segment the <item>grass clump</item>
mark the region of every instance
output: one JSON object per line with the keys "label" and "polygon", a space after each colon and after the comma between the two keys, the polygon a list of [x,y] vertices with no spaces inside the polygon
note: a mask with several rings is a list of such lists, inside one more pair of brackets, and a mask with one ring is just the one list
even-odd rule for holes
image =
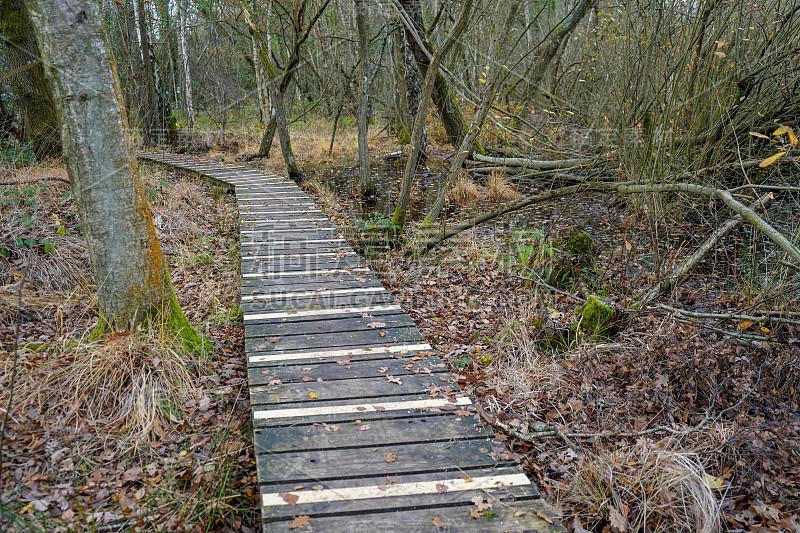
{"label": "grass clump", "polygon": [[579,513],[575,520],[581,520],[591,530],[632,531],[657,531],[667,533],[715,533],[720,530],[721,514],[712,486],[717,479],[707,475],[697,455],[654,447],[632,447],[628,450],[617,450],[617,458],[606,455],[587,457],[577,469],[561,500]]}
{"label": "grass clump", "polygon": [[172,331],[150,326],[146,330],[113,335],[93,341],[81,341],[70,343],[59,349],[49,359],[50,368],[43,375],[43,380],[22,385],[20,401],[42,411],[53,409],[67,420],[85,420],[106,424],[111,428],[120,428],[134,447],[162,436],[171,413],[174,419],[175,411],[168,406],[181,405],[196,395],[194,380],[198,367],[198,359]]}

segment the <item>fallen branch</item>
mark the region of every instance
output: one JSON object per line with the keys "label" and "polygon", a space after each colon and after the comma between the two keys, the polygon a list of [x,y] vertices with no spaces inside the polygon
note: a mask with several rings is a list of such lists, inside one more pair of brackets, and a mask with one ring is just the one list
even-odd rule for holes
{"label": "fallen branch", "polygon": [[587,167],[593,163],[591,160],[583,159],[547,160],[536,160],[525,158],[513,158],[495,157],[487,156],[476,153],[472,156],[475,160],[496,165],[503,167],[519,167],[540,170],[558,170]]}
{"label": "fallen branch", "polygon": [[663,304],[658,304],[659,308],[688,317],[697,318],[702,318],[726,320],[737,320],[750,321],[755,323],[760,322],[766,322],[781,323],[793,325],[800,325],[800,320],[796,320],[765,315],[759,316],[733,313],[729,314],[723,313],[710,313],[689,311]]}
{"label": "fallen branch", "polygon": [[35,183],[39,183],[45,181],[57,181],[66,183],[70,184],[69,180],[65,178],[55,177],[46,177],[42,178],[33,180],[20,180],[4,182],[0,182],[0,186],[8,186],[30,184]]}
{"label": "fallen branch", "polygon": [[444,240],[494,218],[529,206],[538,203],[552,199],[571,195],[590,190],[613,190],[620,184],[610,183],[586,183],[553,190],[543,193],[527,197],[517,201],[505,204],[494,210],[474,217],[465,222],[446,228],[440,233],[431,238],[423,245],[422,250],[428,252]]}
{"label": "fallen branch", "polygon": [[[649,290],[633,307],[642,308],[652,303],[678,285],[699,262],[705,258],[721,239],[741,223],[742,217],[739,213],[724,222],[714,230],[689,258]],[[751,205],[758,206],[765,206],[775,197],[769,192]]]}
{"label": "fallen branch", "polygon": [[[543,201],[589,191],[612,191],[622,194],[633,194],[675,192],[683,192],[705,196],[723,201],[729,209],[754,226],[794,259],[796,263],[800,263],[800,250],[780,232],[762,218],[752,209],[735,199],[729,191],[706,186],[684,183],[668,183],[641,185],[628,182],[621,183],[601,182],[588,182],[577,185],[566,187],[535,195],[503,205],[497,209],[474,217],[463,223],[447,228],[427,241],[422,249],[427,252],[443,241],[457,234],[489,220]],[[731,219],[723,225],[734,224]],[[725,234],[717,236],[715,242]],[[756,202],[763,201],[764,196]],[[735,224],[727,230],[734,228]]]}
{"label": "fallen branch", "polygon": [[533,426],[534,430],[530,433],[522,433],[506,424],[489,415],[477,401],[474,405],[482,419],[492,426],[515,438],[530,442],[542,437],[552,436],[556,436],[560,438],[574,451],[578,451],[578,448],[568,435],[553,426]]}

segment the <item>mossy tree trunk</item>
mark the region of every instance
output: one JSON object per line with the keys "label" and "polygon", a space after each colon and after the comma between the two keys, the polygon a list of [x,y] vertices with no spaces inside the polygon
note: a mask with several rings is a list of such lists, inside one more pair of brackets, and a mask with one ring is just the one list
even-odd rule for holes
{"label": "mossy tree trunk", "polygon": [[12,74],[10,79],[15,100],[19,108],[22,127],[22,140],[30,144],[31,148],[38,157],[55,156],[61,154],[61,147],[58,118],[49,86],[40,62],[37,39],[22,0],[0,0],[0,32],[6,40],[5,52],[9,70]]}
{"label": "mossy tree trunk", "polygon": [[32,20],[62,126],[61,133],[64,152],[73,192],[86,236],[94,278],[98,288],[98,299],[103,329],[120,332],[133,330],[149,319],[174,327],[185,340],[197,347],[203,346],[204,340],[189,325],[179,306],[167,272],[137,167],[110,42],[104,27],[99,3],[93,0],[25,0]]}

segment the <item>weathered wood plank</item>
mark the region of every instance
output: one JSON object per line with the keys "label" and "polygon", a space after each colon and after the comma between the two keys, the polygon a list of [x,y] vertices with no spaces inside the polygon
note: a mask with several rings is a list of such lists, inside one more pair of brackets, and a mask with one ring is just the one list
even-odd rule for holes
{"label": "weathered wood plank", "polygon": [[[408,375],[401,378],[387,375],[379,378],[368,378],[328,381],[255,385],[250,387],[250,396],[252,404],[263,405],[280,404],[285,407],[292,406],[298,407],[303,403],[314,404],[327,400],[368,400],[374,403],[376,397],[382,401],[394,396],[404,396],[427,393],[436,387],[449,383],[450,377],[427,375]],[[449,382],[441,382],[440,379],[447,379]]]}
{"label": "weathered wood plank", "polygon": [[[471,519],[469,512],[469,508],[478,509],[469,503],[454,503],[447,506],[431,502],[431,506],[419,505],[409,505],[409,509],[381,509],[363,510],[357,513],[349,512],[334,516],[325,516],[313,515],[308,524],[315,533],[377,533],[460,532],[465,533],[495,531],[502,532],[555,533],[564,531],[559,518],[550,506],[539,499],[518,498],[511,502],[504,500],[496,503],[478,519]],[[288,529],[290,519],[300,515],[300,510],[293,509],[294,515],[290,515],[286,522],[266,522],[263,527],[263,533],[298,531]],[[444,525],[444,530],[433,525],[434,516]],[[553,524],[542,519],[538,513],[551,517]]]}
{"label": "weathered wood plank", "polygon": [[275,336],[330,333],[342,331],[352,331],[376,329],[382,327],[394,328],[403,326],[410,327],[414,325],[413,320],[407,315],[403,313],[383,316],[380,320],[376,320],[372,317],[347,317],[332,319],[312,320],[300,322],[271,324],[253,324],[245,327],[245,338],[264,336]]}
{"label": "weathered wood plank", "polygon": [[344,331],[327,333],[271,336],[259,336],[245,339],[247,353],[258,354],[298,349],[308,349],[333,348],[341,346],[360,345],[371,345],[389,343],[405,343],[423,341],[424,338],[415,327],[401,327],[395,328],[365,329],[353,331]]}
{"label": "weathered wood plank", "polygon": [[448,378],[449,372],[445,364],[435,357],[431,357],[415,361],[392,359],[357,361],[352,361],[347,364],[340,364],[334,361],[330,362],[303,361],[302,363],[268,367],[252,366],[248,368],[248,383],[252,386],[265,385],[277,379],[284,383],[303,382],[308,378],[315,382],[320,378],[328,381],[345,379],[366,378],[380,378],[388,375],[400,377],[407,375],[424,373],[436,376],[440,374]]}
{"label": "weathered wood plank", "polygon": [[482,439],[493,438],[493,434],[472,417],[461,417],[431,414],[414,418],[394,419],[332,425],[314,424],[255,430],[255,446],[256,454],[329,450],[340,448],[369,448],[384,445],[407,444],[423,442],[448,442],[458,440]]}
{"label": "weathered wood plank", "polygon": [[[292,452],[257,456],[260,484],[283,483],[298,483],[309,480],[318,481],[376,476],[393,476],[425,472],[450,472],[462,469],[510,465],[514,463],[490,456],[492,440],[488,439],[401,445],[386,445],[361,449],[360,453],[350,449]],[[358,469],[353,469],[353,457],[358,456]],[[386,461],[387,454],[394,454],[395,458],[391,463]]]}
{"label": "weathered wood plank", "polygon": [[318,423],[346,423],[358,420],[368,420],[406,418],[449,413],[462,414],[462,410],[472,405],[470,399],[463,397],[446,398],[442,397],[431,398],[427,393],[398,397],[368,399],[364,401],[352,400],[343,400],[315,402],[314,405],[292,405],[284,406],[272,404],[253,406],[254,427],[258,428],[277,427]]}

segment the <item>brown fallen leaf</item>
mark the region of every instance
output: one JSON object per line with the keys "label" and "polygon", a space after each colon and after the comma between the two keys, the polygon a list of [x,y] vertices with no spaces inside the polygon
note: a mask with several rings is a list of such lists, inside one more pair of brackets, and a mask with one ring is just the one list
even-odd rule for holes
{"label": "brown fallen leaf", "polygon": [[311,517],[307,515],[302,515],[294,518],[294,520],[290,523],[289,528],[294,529],[301,527],[308,526],[310,521]]}
{"label": "brown fallen leaf", "polygon": [[483,513],[478,510],[478,509],[474,507],[470,507],[469,510],[469,515],[471,519],[478,519],[482,517]]}
{"label": "brown fallen leaf", "polygon": [[303,376],[302,379],[303,382],[310,382],[314,379],[309,376]]}
{"label": "brown fallen leaf", "polygon": [[516,517],[521,517],[527,515],[527,512],[519,510],[514,513],[515,518]]}
{"label": "brown fallen leaf", "polygon": [[544,513],[538,510],[536,512],[537,516],[549,524],[553,524],[554,523],[553,519]]}
{"label": "brown fallen leaf", "polygon": [[446,529],[446,525],[445,524],[440,517],[436,516],[435,515],[432,519],[432,524],[439,529],[443,529],[442,530]]}
{"label": "brown fallen leaf", "polygon": [[397,457],[395,453],[387,453],[385,457],[385,462],[388,463],[392,463],[396,461]]}
{"label": "brown fallen leaf", "polygon": [[446,484],[436,484],[436,488],[438,493],[441,494],[446,492],[450,489],[449,488]]}
{"label": "brown fallen leaf", "polygon": [[298,500],[299,500],[299,496],[295,494],[287,493],[283,493],[285,494],[281,494],[282,498],[285,502],[291,506],[295,506],[296,505]]}

